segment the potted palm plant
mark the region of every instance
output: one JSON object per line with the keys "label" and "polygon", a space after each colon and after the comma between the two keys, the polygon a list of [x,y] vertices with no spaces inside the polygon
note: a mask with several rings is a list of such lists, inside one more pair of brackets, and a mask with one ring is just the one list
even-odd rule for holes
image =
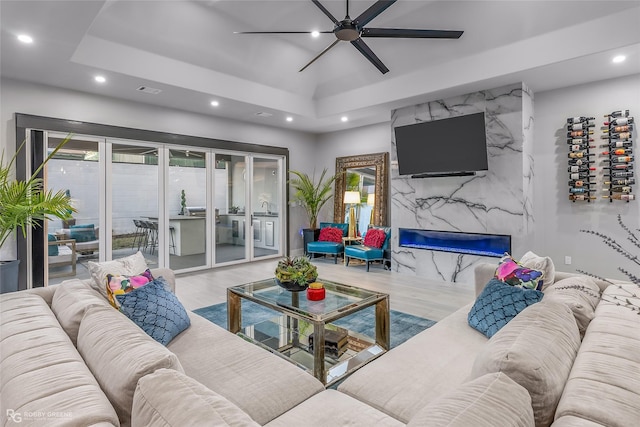
{"label": "potted palm plant", "polygon": [[[21,144],[12,158],[5,164],[4,151],[0,157],[0,248],[4,247],[10,235],[19,228],[26,237],[27,230],[32,227],[42,227],[43,221],[55,217],[66,220],[76,210],[71,204],[70,196],[63,190],[55,192],[44,188],[44,182],[38,176],[46,164],[68,141],[71,137],[67,137],[47,156],[42,164],[27,179],[21,180],[16,179],[13,171],[17,156],[20,151],[25,146],[26,141]],[[19,260],[0,260],[0,280],[2,293],[18,290],[18,270]]]}
{"label": "potted palm plant", "polygon": [[315,182],[314,178],[305,173],[299,171],[291,170],[289,172],[296,176],[288,181],[295,191],[291,203],[299,203],[305,210],[309,219],[309,229],[303,229],[304,249],[306,254],[306,247],[308,242],[316,240],[318,236],[318,217],[320,210],[324,205],[332,196],[332,186],[336,178],[335,174],[324,179],[327,173],[326,167],[322,172],[317,183]]}

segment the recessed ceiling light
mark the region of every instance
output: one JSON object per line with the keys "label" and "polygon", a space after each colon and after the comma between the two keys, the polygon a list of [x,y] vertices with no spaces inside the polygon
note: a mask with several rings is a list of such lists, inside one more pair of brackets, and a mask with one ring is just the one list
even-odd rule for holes
{"label": "recessed ceiling light", "polygon": [[286,119],[287,122],[291,122],[293,121],[293,117],[289,116],[287,116]]}
{"label": "recessed ceiling light", "polygon": [[33,38],[25,34],[18,35],[18,40],[24,43],[29,44],[33,43]]}
{"label": "recessed ceiling light", "polygon": [[616,55],[612,60],[612,62],[616,63],[620,63],[626,60],[626,56],[622,55]]}
{"label": "recessed ceiling light", "polygon": [[315,38],[319,37],[320,34],[319,31],[315,30],[311,32],[311,36]]}
{"label": "recessed ceiling light", "polygon": [[343,116],[342,118],[341,116],[341,120],[342,122],[346,122],[348,121],[348,117],[347,116]]}
{"label": "recessed ceiling light", "polygon": [[215,101],[211,101],[211,106],[216,107],[220,106],[219,105],[219,102],[214,100]]}
{"label": "recessed ceiling light", "polygon": [[99,83],[104,83],[106,82],[106,78],[102,76],[99,75],[94,77],[94,80]]}

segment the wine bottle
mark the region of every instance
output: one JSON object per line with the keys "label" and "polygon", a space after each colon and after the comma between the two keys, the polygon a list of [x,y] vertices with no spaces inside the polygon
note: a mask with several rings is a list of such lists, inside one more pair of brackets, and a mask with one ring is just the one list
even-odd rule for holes
{"label": "wine bottle", "polygon": [[604,155],[620,155],[631,154],[632,152],[632,148],[618,148],[620,149],[616,149],[609,151],[605,151],[600,154]]}
{"label": "wine bottle", "polygon": [[601,130],[605,133],[610,133],[608,132],[614,133],[618,133],[632,131],[633,129],[633,125],[625,125],[621,126],[617,126],[608,128]]}
{"label": "wine bottle", "polygon": [[628,171],[633,169],[633,165],[624,163],[616,164],[615,163],[609,166],[604,166],[601,168],[606,169],[617,170]]}
{"label": "wine bottle", "polygon": [[616,193],[608,196],[601,196],[604,198],[620,200],[628,201],[631,200],[635,200],[635,195],[633,194]]}
{"label": "wine bottle", "polygon": [[594,140],[595,139],[591,138],[583,137],[585,138],[581,138],[567,139],[567,144],[571,145],[576,144],[586,144],[589,142],[593,142]]}
{"label": "wine bottle", "polygon": [[568,157],[571,158],[583,158],[591,156],[595,156],[595,153],[589,153],[581,151],[577,152],[572,152],[568,153]]}
{"label": "wine bottle", "polygon": [[569,177],[572,180],[582,180],[591,178],[595,178],[595,175],[590,175],[587,170],[584,172],[579,172],[571,173]]}
{"label": "wine bottle", "polygon": [[574,195],[569,195],[569,200],[576,201],[581,201],[593,199],[597,199],[596,198],[595,196],[589,196],[580,194],[576,194]]}
{"label": "wine bottle", "polygon": [[606,192],[623,193],[627,193],[627,194],[632,192],[632,187],[628,186],[622,186],[618,187],[613,187],[609,189],[605,189],[602,191]]}
{"label": "wine bottle", "polygon": [[575,165],[568,167],[568,172],[582,172],[593,171],[597,169],[594,167],[589,167],[585,165],[583,166]]}
{"label": "wine bottle", "polygon": [[612,156],[608,158],[610,159],[605,159],[601,160],[604,162],[617,163],[626,163],[631,162],[634,160],[634,156]]}
{"label": "wine bottle", "polygon": [[628,117],[629,115],[629,111],[628,109],[626,110],[618,110],[608,114],[608,115],[603,116],[606,118],[609,117],[615,118],[620,117]]}
{"label": "wine bottle", "polygon": [[567,118],[567,123],[570,124],[582,122],[587,122],[593,120],[595,120],[595,117],[587,117],[581,116],[579,117],[575,117]]}
{"label": "wine bottle", "polygon": [[632,146],[632,141],[610,141],[608,144],[600,145],[600,147],[607,148],[605,147],[614,148],[631,148]]}
{"label": "wine bottle", "polygon": [[595,127],[595,123],[581,122],[580,123],[576,123],[568,125],[568,130],[572,131],[576,131],[588,129],[592,127]]}
{"label": "wine bottle", "polygon": [[596,182],[594,181],[576,180],[572,180],[567,182],[570,187],[583,187],[587,186],[596,185]]}
{"label": "wine bottle", "polygon": [[608,126],[612,125],[616,126],[620,126],[629,124],[634,123],[634,118],[632,117],[620,117],[611,120],[607,122],[604,122],[604,125],[608,125]]}
{"label": "wine bottle", "polygon": [[596,148],[595,144],[594,146],[579,144],[575,144],[571,146],[571,151],[577,151],[586,150],[592,148]]}
{"label": "wine bottle", "polygon": [[634,177],[634,172],[632,171],[621,171],[611,170],[610,173],[605,173],[604,176],[609,176],[615,178],[630,178]]}
{"label": "wine bottle", "polygon": [[610,139],[608,138],[624,140],[631,138],[631,133],[629,132],[621,132],[619,133],[609,133],[601,135],[602,140],[603,139]]}
{"label": "wine bottle", "polygon": [[573,187],[569,189],[570,193],[575,194],[585,194],[590,192],[594,192],[595,190],[583,187],[575,188],[573,188]]}
{"label": "wine bottle", "polygon": [[583,165],[585,166],[596,163],[594,162],[596,161],[586,158],[580,158],[576,159],[569,159],[568,161],[568,165],[571,166],[579,166]]}
{"label": "wine bottle", "polygon": [[605,181],[603,185],[634,185],[635,183],[635,179],[631,178],[632,179],[617,179],[609,181]]}
{"label": "wine bottle", "polygon": [[573,131],[567,132],[567,137],[582,137],[588,135],[592,135],[594,130],[590,129],[587,131],[583,130]]}

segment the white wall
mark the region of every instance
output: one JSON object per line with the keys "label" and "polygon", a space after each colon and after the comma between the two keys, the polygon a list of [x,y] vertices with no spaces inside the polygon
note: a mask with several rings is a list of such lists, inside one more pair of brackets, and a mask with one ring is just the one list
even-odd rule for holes
{"label": "white wall", "polygon": [[[534,199],[535,235],[532,247],[535,252],[551,256],[558,270],[574,272],[578,268],[606,277],[625,278],[616,268],[621,265],[633,269],[632,265],[595,237],[578,231],[584,229],[595,230],[609,235],[629,247],[633,247],[626,240],[626,234],[617,223],[617,214],[621,214],[626,225],[633,230],[640,228],[640,200],[628,202],[616,201],[612,203],[602,198],[591,203],[568,201],[568,186],[566,128],[566,117],[589,116],[596,117],[595,145],[603,144],[599,129],[605,119],[603,114],[620,109],[629,109],[637,122],[640,118],[640,74],[631,76],[570,87],[535,94],[535,125],[534,150],[535,166]],[[637,125],[634,132],[635,180],[640,182],[638,154],[639,149]],[[599,167],[596,180],[600,184],[605,180]],[[636,197],[640,196],[640,183],[632,188]],[[564,265],[564,256],[572,256],[572,265]],[[606,149],[599,147],[591,152],[600,152]],[[598,185],[599,197],[602,193],[602,185]],[[635,248],[635,255],[640,255],[640,248]],[[640,273],[636,264],[635,273]],[[635,233],[640,238],[640,231]]]}
{"label": "white wall", "polygon": [[[14,113],[20,113],[119,126],[197,136],[288,148],[290,153],[290,168],[305,171],[312,171],[315,164],[314,160],[316,136],[308,133],[293,131],[171,109],[85,93],[29,83],[3,78],[0,82],[0,152],[4,149],[7,155],[12,155],[15,150],[15,124]],[[302,249],[302,239],[293,232],[306,226],[306,216],[301,207],[291,207],[290,212],[291,230],[290,249]],[[8,253],[15,257],[12,247]],[[8,242],[7,246],[15,246]]]}

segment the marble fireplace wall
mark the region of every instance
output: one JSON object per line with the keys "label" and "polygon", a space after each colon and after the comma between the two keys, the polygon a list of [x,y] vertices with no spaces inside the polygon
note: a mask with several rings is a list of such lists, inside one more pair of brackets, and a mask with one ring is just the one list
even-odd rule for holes
{"label": "marble fireplace wall", "polygon": [[[454,282],[473,282],[473,267],[480,262],[498,262],[493,258],[408,248],[398,246],[398,228],[410,228],[495,234],[507,234],[512,236],[512,252],[519,257],[526,251],[527,243],[533,230],[532,200],[533,162],[533,95],[523,83],[511,85],[403,108],[393,111],[391,122],[391,166],[392,270],[433,279]],[[488,170],[469,177],[411,178],[398,176],[394,127],[474,113],[485,112],[488,159]],[[455,147],[447,147],[443,140],[441,148],[449,151],[452,156],[456,155]]]}

